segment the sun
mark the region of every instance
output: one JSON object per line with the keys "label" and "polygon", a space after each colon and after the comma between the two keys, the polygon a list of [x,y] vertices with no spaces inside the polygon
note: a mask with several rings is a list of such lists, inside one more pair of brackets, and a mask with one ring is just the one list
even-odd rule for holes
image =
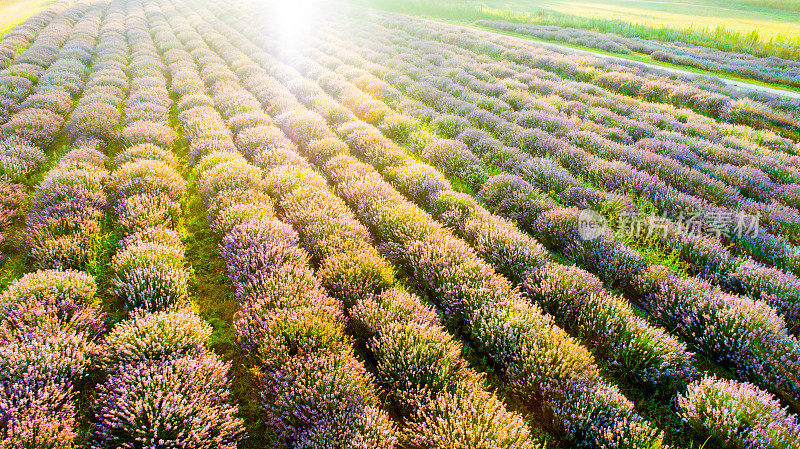
{"label": "sun", "polygon": [[323,0],[269,0],[263,4],[270,30],[274,37],[279,40],[286,50],[293,51],[299,49],[304,43],[309,35],[314,29]]}

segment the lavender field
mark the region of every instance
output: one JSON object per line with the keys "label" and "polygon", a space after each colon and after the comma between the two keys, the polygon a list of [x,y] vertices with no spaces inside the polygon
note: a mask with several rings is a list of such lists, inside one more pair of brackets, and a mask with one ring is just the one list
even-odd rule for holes
{"label": "lavender field", "polygon": [[639,65],[565,52],[500,34],[340,3],[172,0],[59,0],[0,37],[0,449],[401,448],[462,449],[605,448],[800,448],[800,101],[776,95],[748,94],[700,78],[678,77]]}

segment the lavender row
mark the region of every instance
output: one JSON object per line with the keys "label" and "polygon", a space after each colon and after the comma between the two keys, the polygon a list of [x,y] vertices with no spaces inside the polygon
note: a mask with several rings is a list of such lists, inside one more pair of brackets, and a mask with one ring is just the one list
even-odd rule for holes
{"label": "lavender row", "polygon": [[[689,105],[693,109],[723,121],[746,124],[759,129],[770,129],[780,134],[796,135],[800,123],[797,118],[749,98],[740,98],[730,89],[721,89],[709,82],[693,83],[691,78],[672,79],[635,63],[624,64],[603,60],[602,58],[573,55],[539,47],[530,42],[521,42],[501,35],[471,30],[466,32],[446,24],[438,24],[433,32],[419,19],[388,15],[382,23],[390,28],[408,31],[418,38],[432,38],[448,42],[476,53],[513,61],[533,68],[555,73],[566,78],[589,83],[625,95],[638,97],[647,86],[648,100],[673,104],[677,106]],[[795,144],[789,139],[789,148],[796,148]]]}
{"label": "lavender row", "polygon": [[[777,361],[797,358],[798,345],[796,340],[787,335],[785,324],[764,304],[718,292],[710,294],[708,299],[697,300],[688,295],[682,309],[674,310],[674,303],[659,303],[668,297],[669,288],[666,279],[672,276],[653,267],[647,267],[642,258],[624,246],[601,238],[583,242],[578,232],[578,210],[558,209],[547,195],[518,178],[508,176],[495,178],[484,187],[481,196],[490,208],[519,223],[523,228],[539,238],[549,247],[566,255],[588,269],[600,275],[603,280],[633,293],[662,325],[671,329],[680,322],[679,334],[700,351],[723,363],[732,364],[744,378],[752,379],[772,389],[791,402],[796,399],[797,379]],[[466,149],[452,144],[438,145],[438,149],[426,148],[422,154],[432,157],[449,170],[451,174],[462,176],[466,173],[475,173],[476,169],[469,170],[470,162],[478,160]],[[634,279],[650,272],[659,272],[659,278],[665,283],[654,297]],[[707,292],[709,287],[700,281],[684,280],[682,287],[694,292]],[[739,338],[731,339],[736,344],[722,343],[737,329],[747,329]],[[418,178],[407,177],[435,193],[435,181],[420,182]],[[697,317],[717,316],[717,320],[692,319],[693,315]],[[736,324],[717,327],[732,318]],[[795,316],[796,304],[791,304],[790,316]],[[378,125],[386,128],[391,123],[378,121]],[[374,138],[362,148],[376,145]],[[771,346],[763,345],[762,339],[767,339]],[[348,95],[340,85],[337,89]]]}
{"label": "lavender row", "polygon": [[[554,190],[569,193],[570,189],[576,187],[582,187],[580,183],[558,166],[553,167],[553,163],[546,160],[526,160],[525,156],[512,147],[507,147],[484,132],[467,127],[451,133],[460,132],[459,138],[471,144],[475,151],[493,164],[507,169],[522,176],[546,190]],[[575,152],[581,151],[572,146],[572,151],[566,152],[561,159],[574,164]],[[529,139],[538,138],[535,143],[539,144],[543,143],[540,130],[530,130],[535,132],[528,133]],[[402,98],[402,94],[400,97],[384,90],[384,98],[390,98],[394,105]],[[485,180],[486,175],[482,169],[474,174],[480,176],[478,180]],[[788,251],[779,247],[769,248],[779,253]],[[447,124],[452,115],[442,119],[442,124]],[[397,121],[394,125],[409,126],[402,121]],[[550,142],[544,142],[556,149],[557,145]],[[788,254],[782,258],[789,258],[789,263],[793,260]],[[761,240],[768,239],[767,235],[761,235]],[[755,252],[761,256],[764,252],[759,250]],[[509,143],[519,143],[513,138]],[[354,72],[352,76],[358,76],[358,72]],[[584,166],[590,165],[588,161]],[[649,189],[644,191],[649,194]],[[677,214],[682,217],[682,212]]]}
{"label": "lavender row", "polygon": [[[2,405],[4,418],[1,434],[5,442],[14,446],[71,447],[76,437],[76,420],[75,399],[77,386],[88,379],[100,350],[98,341],[105,328],[105,318],[101,312],[94,278],[83,271],[91,269],[96,255],[100,221],[106,205],[103,182],[107,175],[104,165],[105,155],[99,150],[104,142],[76,134],[70,149],[46,175],[33,194],[24,238],[29,249],[27,266],[39,270],[15,281],[3,295],[0,318],[2,322],[3,384],[7,393]],[[120,20],[121,13],[118,5],[111,7],[100,29],[100,42],[107,41],[115,20]],[[98,63],[102,65],[100,57],[127,52],[127,47],[112,46],[97,49]],[[55,139],[44,132],[44,138]]]}
{"label": "lavender row", "polygon": [[116,218],[115,224],[120,243],[111,263],[113,274],[111,291],[127,310],[144,309],[150,311],[168,310],[186,306],[188,301],[188,271],[185,266],[184,248],[178,233],[182,214],[181,203],[186,191],[185,181],[177,170],[177,160],[171,151],[178,134],[169,126],[168,118],[171,102],[164,74],[166,67],[161,60],[149,31],[141,4],[128,4],[129,10],[125,30],[129,44],[133,50],[128,70],[131,76],[129,94],[123,108],[124,116],[121,121],[124,125],[118,133],[119,151],[115,158],[116,168],[109,177],[108,187],[110,202]]}
{"label": "lavender row", "polygon": [[[706,204],[705,209],[712,209],[717,206],[729,209],[742,208],[749,212],[762,215],[762,224],[772,232],[784,233],[791,238],[797,239],[797,223],[800,217],[794,208],[762,204],[744,198],[735,190],[701,172],[685,167],[673,160],[649,151],[647,146],[639,145],[635,147],[621,145],[588,130],[567,129],[554,134],[556,138],[565,138],[573,144],[605,158],[625,161],[649,175],[656,175],[670,188],[698,198],[700,202]],[[528,129],[532,128],[552,133],[552,123],[547,116],[535,111],[524,111],[516,114],[507,110],[498,116],[491,111],[482,111],[487,103],[494,107],[492,96],[478,93],[465,94],[463,88],[457,87],[467,75],[460,75],[455,79],[456,83],[442,83],[443,77],[450,71],[426,63],[424,58],[418,58],[415,63],[424,67],[426,75],[413,86],[418,97],[430,103],[436,103],[448,113],[466,115],[466,119],[458,116],[449,115],[436,118],[435,125],[446,128],[454,137],[470,121],[490,131],[504,134],[506,143],[516,146],[526,142],[514,141]],[[379,53],[396,51],[398,37],[388,36],[396,44],[392,46],[384,45]],[[366,45],[375,46],[377,41],[373,33]],[[425,55],[436,51],[422,45]],[[468,60],[459,61],[459,66],[470,65]],[[495,93],[504,91],[502,87],[497,87]],[[416,47],[414,42],[403,44]],[[437,93],[441,89],[449,92]]]}
{"label": "lavender row", "polygon": [[[102,151],[114,136],[114,127],[119,118],[119,106],[125,98],[127,85],[128,79],[123,69],[129,53],[127,42],[121,31],[124,19],[124,12],[120,4],[111,4],[100,27],[95,64],[76,106],[65,125],[72,148],[47,175],[37,188],[31,203],[26,233],[30,248],[29,258],[34,268],[91,269],[99,250],[100,220],[104,214],[107,200],[104,190],[104,183],[108,173],[104,166],[106,157]],[[111,112],[101,121],[91,120],[93,114],[102,110]]]}
{"label": "lavender row", "polygon": [[537,37],[541,39],[558,41],[595,48],[613,53],[623,54],[640,53],[647,54],[657,60],[665,61],[675,64],[696,67],[716,72],[728,73],[764,81],[800,87],[800,64],[794,61],[773,57],[757,57],[752,55],[725,51],[679,42],[663,42],[655,40],[638,38],[627,38],[614,33],[601,33],[588,30],[548,25],[520,24],[503,21],[494,21],[480,20],[475,23],[481,26]]}
{"label": "lavender row", "polygon": [[[393,425],[380,407],[372,379],[353,354],[352,344],[344,334],[341,306],[326,294],[308,266],[308,255],[295,244],[297,237],[290,227],[273,218],[269,201],[260,202],[261,170],[250,164],[235,151],[230,130],[216,110],[209,105],[194,105],[187,100],[179,116],[196,160],[197,187],[214,217],[211,227],[226,231],[220,249],[243,309],[236,315],[234,327],[239,335],[239,343],[248,353],[248,365],[263,375],[258,387],[265,416],[282,440],[293,447],[328,447],[341,445],[354,439],[366,447],[391,447],[396,439]],[[200,37],[184,18],[174,13],[169,4],[159,4],[170,24],[175,27],[174,43],[194,50],[181,56],[173,49],[174,66],[185,80],[190,77],[200,82],[199,88],[185,98],[201,96],[205,80],[215,98],[234,86],[224,75],[226,69],[204,45]],[[196,143],[216,138],[228,151],[197,148]],[[234,108],[222,110],[229,120],[240,110],[235,103],[229,103]],[[220,226],[220,216],[231,226]],[[199,74],[193,60],[201,66]],[[246,208],[249,212],[236,214]]]}
{"label": "lavender row", "polygon": [[[12,64],[0,71],[0,122],[4,122],[17,111],[24,100],[37,89],[37,85],[40,79],[47,81],[63,62],[58,61],[62,58],[70,58],[76,56],[75,50],[81,51],[81,45],[75,46],[76,38],[85,34],[88,25],[90,35],[93,21],[95,28],[99,20],[99,14],[105,6],[101,4],[91,5],[82,2],[68,9],[59,15],[43,29],[31,46],[19,55]],[[54,63],[59,65],[51,70]],[[64,46],[68,41],[70,46]]]}
{"label": "lavender row", "polygon": [[[402,151],[390,140],[384,137],[375,129],[363,123],[354,126],[347,140],[358,155],[379,168],[384,176],[393,182],[394,186],[475,248],[478,254],[521,288],[522,292],[554,316],[557,323],[585,344],[594,346],[594,356],[607,362],[608,369],[644,385],[679,385],[693,376],[692,357],[685,347],[663,331],[652,327],[639,317],[625,301],[606,292],[597,278],[589,273],[553,262],[543,247],[511,223],[490,213],[469,196],[455,192],[447,179],[430,166],[418,163],[410,164],[403,160],[383,159],[383,154],[371,148],[392,148],[396,152]],[[359,96],[352,85],[311,62],[295,59],[296,63],[319,79],[330,92],[336,92],[343,105],[366,105],[370,99]],[[443,140],[430,142],[421,153],[436,164],[446,159],[464,165],[469,162],[457,160],[464,154],[459,147]],[[323,92],[315,85],[294,83],[298,95],[304,94],[303,100],[309,105],[322,104]],[[387,114],[374,123],[380,129],[388,129],[403,117]],[[554,295],[556,291],[572,293],[567,301]]]}
{"label": "lavender row", "polygon": [[111,262],[111,291],[131,313],[126,320],[116,325],[104,341],[103,366],[111,375],[98,387],[97,408],[90,445],[94,448],[120,447],[134,444],[204,448],[235,448],[243,435],[243,423],[230,396],[229,365],[206,347],[213,329],[191,310],[187,284],[189,274],[184,259],[184,247],[180,237],[181,201],[186,185],[177,171],[177,160],[171,150],[177,135],[168,125],[167,114],[171,106],[164,75],[166,70],[152,39],[142,4],[130,1],[126,5],[125,34],[133,52],[126,71],[131,75],[130,91],[124,106],[123,128],[117,133],[120,149],[115,158],[116,168],[109,177],[108,190],[116,221],[116,234],[120,239],[116,253]]}
{"label": "lavender row", "polygon": [[[513,390],[523,398],[540,404],[558,416],[549,424],[558,433],[577,442],[603,445],[611,428],[619,429],[614,438],[626,435],[638,441],[651,441],[660,438],[658,433],[632,412],[632,405],[598,377],[590,355],[511,289],[510,284],[479,259],[465,243],[450,235],[422,211],[409,203],[371,168],[348,156],[341,155],[325,163],[323,169],[379,242],[392,249],[393,260],[403,266],[439,306],[449,324],[466,333],[479,351],[493,358],[508,377]],[[292,114],[282,128],[301,146],[309,141],[332,136],[324,120],[318,114]],[[540,344],[539,349],[546,347],[573,363],[564,365],[539,364],[532,359],[540,351],[527,352],[525,348]],[[268,110],[273,100],[280,104],[286,96],[264,91],[265,86],[277,87],[273,81],[259,77],[245,81],[246,86],[258,86],[264,95],[262,102]],[[598,406],[572,410],[568,397],[589,399]],[[568,369],[569,378],[553,379],[548,373],[559,366]],[[250,53],[265,59],[261,63],[265,68],[274,66],[266,55],[251,49]],[[522,341],[512,337],[505,326],[523,326],[514,335],[525,336]],[[608,418],[594,420],[585,413],[599,412],[601,407]],[[448,290],[449,285],[462,285],[457,291]],[[226,36],[234,32],[230,29],[224,29]],[[557,382],[549,387],[542,382]],[[247,42],[239,40],[239,46]]]}

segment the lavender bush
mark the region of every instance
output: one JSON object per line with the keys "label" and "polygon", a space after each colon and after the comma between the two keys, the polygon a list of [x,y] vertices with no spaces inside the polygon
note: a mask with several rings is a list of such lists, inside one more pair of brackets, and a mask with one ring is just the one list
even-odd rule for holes
{"label": "lavender bush", "polygon": [[112,447],[167,445],[178,447],[211,448],[235,448],[243,433],[242,419],[236,417],[236,408],[231,402],[227,378],[228,366],[211,353],[200,356],[173,356],[157,362],[136,363],[122,366],[99,387],[97,419],[93,429],[91,447],[98,449]]}

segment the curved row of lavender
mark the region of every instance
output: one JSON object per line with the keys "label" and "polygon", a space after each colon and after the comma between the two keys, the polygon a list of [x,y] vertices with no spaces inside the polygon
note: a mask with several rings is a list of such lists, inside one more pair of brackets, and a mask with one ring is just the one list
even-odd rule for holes
{"label": "curved row of lavender", "polygon": [[246,160],[235,146],[232,131],[247,132],[255,126],[271,123],[258,104],[239,97],[235,76],[219,57],[209,48],[187,18],[177,15],[169,3],[153,3],[152,20],[170,24],[172,30],[163,29],[158,41],[172,48],[167,52],[173,77],[173,91],[179,94],[179,120],[189,145],[196,187],[208,209],[210,226],[222,238],[220,248],[241,309],[235,316],[233,325],[247,367],[257,375],[252,382],[265,422],[287,447],[392,447],[397,439],[395,426],[381,406],[373,379],[355,355],[352,342],[345,334],[341,305],[326,293],[308,265],[308,254],[297,245],[297,236],[291,227],[274,218],[271,199],[263,192],[262,169]]}
{"label": "curved row of lavender", "polygon": [[[693,305],[699,316],[704,316],[709,313],[716,314],[720,317],[727,316],[729,312],[719,315],[722,311],[729,310],[737,311],[739,316],[738,321],[741,323],[751,323],[744,327],[750,329],[761,329],[773,336],[768,340],[774,345],[778,342],[782,341],[785,343],[777,343],[777,347],[773,346],[773,356],[767,355],[765,359],[769,361],[771,357],[776,357],[779,361],[782,357],[790,360],[797,358],[791,354],[797,351],[791,348],[796,347],[796,343],[793,338],[787,338],[783,323],[776,317],[770,318],[770,314],[775,313],[768,310],[761,312],[756,311],[759,306],[736,298],[730,298],[726,300],[729,305],[719,304],[718,301],[709,305],[700,302]],[[539,214],[535,211],[547,210],[553,206],[546,206],[550,199],[546,196],[543,198],[535,196],[535,192],[529,192],[530,186],[526,188],[517,183],[507,184],[498,191],[496,188],[504,184],[494,185],[494,192],[486,192],[490,197],[488,199],[490,203],[494,201],[503,200],[506,207],[512,206],[516,200],[517,203],[514,210],[509,209],[513,216],[521,218],[531,224],[523,227],[537,235],[543,235],[548,239],[544,241],[551,246],[555,245],[563,253],[565,249],[570,250],[575,258],[576,255],[575,250],[581,248],[571,248],[558,241],[563,241],[563,225],[572,226],[562,220],[568,217],[560,218],[561,223],[556,222],[559,226],[559,231],[547,237],[546,228],[537,230],[535,225],[536,221],[530,216],[526,217],[519,214]],[[588,264],[587,268],[592,266],[595,270],[599,267],[608,266],[608,273],[613,273],[619,277],[619,267],[624,266],[632,266],[635,271],[637,263],[619,263],[631,258],[626,253],[614,248],[613,246],[609,247],[601,241],[594,242],[596,247],[593,251],[588,253],[589,259],[586,261],[586,255],[581,256],[581,252],[577,253],[578,259],[584,258],[583,262]],[[776,363],[772,366],[767,366],[765,369],[773,371],[772,378],[772,384],[768,381],[765,385],[772,385],[778,392],[782,392],[783,396],[790,402],[795,400],[796,396],[791,390],[793,385],[796,385],[796,380],[792,378],[791,370],[785,371],[781,363]],[[754,376],[757,381],[762,381],[760,372],[764,368],[759,368],[762,363],[757,361],[764,358],[761,344],[758,339],[766,338],[762,336],[752,340],[751,349],[744,348],[738,350],[746,352],[751,351],[750,359],[754,362],[738,361],[731,361],[744,369],[743,375],[750,378]],[[708,331],[712,333],[699,337],[703,340],[710,342],[715,338],[711,336],[715,334],[721,337],[728,335],[733,329],[727,328],[713,329],[709,327]],[[456,147],[450,145],[441,154],[453,155],[457,153],[462,156],[453,159],[462,164],[466,164],[469,169],[469,163],[464,162],[471,159],[465,158],[464,153],[459,153]],[[662,307],[665,312],[671,313],[672,307],[668,304],[661,304],[656,300],[658,296],[647,300],[653,302]],[[519,199],[514,199],[520,187],[522,186],[524,202],[519,204]],[[692,320],[686,323],[685,316],[679,318],[675,318],[677,323],[683,323],[683,325],[692,326]],[[709,348],[704,348],[701,340],[700,345],[701,351],[718,351],[712,346]],[[714,357],[726,357],[730,347],[719,353]],[[783,291],[787,291],[790,295],[797,290],[792,288],[790,283],[788,288],[784,287]],[[371,33],[370,41],[375,43],[375,33]],[[702,291],[706,288],[701,285],[694,291]],[[452,175],[452,168],[464,170],[463,168],[450,166]],[[552,220],[553,216],[544,215],[548,220]],[[520,159],[514,159],[515,164],[520,164]],[[761,319],[758,314],[764,314],[765,319]],[[648,295],[645,291],[636,295]],[[665,323],[668,327],[673,328],[671,323]],[[754,308],[755,315],[748,309]],[[755,372],[746,373],[754,368]],[[607,279],[604,279],[612,282],[616,279]],[[502,193],[501,197],[497,197],[498,193]],[[690,304],[697,300],[691,299]],[[681,288],[687,289],[688,285]],[[687,333],[687,338],[692,334]],[[474,161],[474,155],[470,155]],[[576,237],[574,240],[580,243]],[[637,264],[641,267],[641,261]],[[524,195],[530,196],[526,199]],[[585,248],[580,251],[587,251]],[[659,295],[666,295],[663,292]],[[797,305],[789,303],[795,307]],[[714,312],[715,308],[719,312]],[[435,70],[433,67],[429,70]],[[556,237],[555,241],[551,240]],[[438,163],[442,163],[441,159]],[[780,288],[776,291],[780,292]],[[751,352],[755,349],[755,353]],[[749,364],[750,368],[746,368]],[[789,391],[785,390],[787,387]]]}
{"label": "curved row of lavender", "polygon": [[[632,412],[632,405],[614,388],[603,381],[588,352],[565,334],[537,309],[519,298],[507,282],[485,263],[463,242],[451,235],[422,211],[406,200],[369,167],[350,157],[332,159],[321,167],[343,197],[355,210],[359,219],[385,249],[395,248],[390,259],[408,271],[405,264],[411,264],[413,278],[437,305],[453,331],[466,332],[470,342],[484,354],[495,359],[513,378],[514,389],[529,400],[539,402],[556,417],[546,419],[544,423],[553,431],[575,443],[590,444],[601,442],[639,445],[659,440],[659,432]],[[290,114],[279,125],[301,148],[312,141],[335,136],[322,117],[314,113]],[[237,33],[231,28],[220,28],[212,41],[231,66],[246,64],[246,54],[256,54],[263,67],[274,67],[276,62],[253,46],[238,51],[221,38]],[[247,86],[266,103],[280,111],[290,100],[262,90],[270,78],[257,77]],[[553,363],[542,359],[537,347],[553,351]],[[336,121],[336,129],[357,129],[359,121],[355,120],[346,125]],[[394,259],[405,247],[409,252],[407,262]],[[292,73],[287,71],[280,83],[291,85]],[[388,157],[403,157],[410,163],[413,159],[401,152]],[[203,35],[211,35],[213,30],[207,27],[202,30]],[[593,405],[575,402],[576,397],[588,401]],[[565,377],[554,377],[555,371],[561,371]],[[252,76],[252,67],[243,72]],[[424,251],[434,251],[428,256],[422,255]],[[456,259],[445,256],[450,251]],[[451,290],[460,281],[462,286]]]}
{"label": "curved row of lavender", "polygon": [[130,87],[118,138],[120,147],[115,159],[116,168],[110,175],[107,187],[115,218],[115,237],[119,239],[111,265],[110,291],[131,314],[129,318],[114,327],[104,341],[103,365],[110,377],[99,387],[91,445],[96,448],[125,447],[133,444],[148,447],[234,448],[243,435],[243,423],[230,396],[229,365],[206,346],[212,330],[192,309],[187,285],[189,277],[180,234],[182,217],[181,202],[185,194],[185,181],[178,172],[177,157],[171,152],[178,134],[169,126],[170,100],[165,76],[166,68],[151,37],[143,5],[132,2],[126,4],[125,34],[131,49],[129,68]]}
{"label": "curved row of lavender", "polygon": [[[70,447],[76,436],[76,399],[78,388],[91,377],[95,360],[99,353],[99,340],[106,327],[94,278],[79,269],[87,269],[94,258],[92,242],[97,237],[105,203],[102,181],[107,174],[103,164],[102,141],[72,132],[75,140],[66,147],[67,151],[46,174],[33,193],[24,236],[28,268],[38,270],[15,281],[2,293],[0,323],[2,330],[3,377],[2,424],[0,429],[3,445],[9,447]],[[54,128],[32,133],[23,126],[19,135],[7,127],[10,137],[38,146],[41,153],[54,151],[51,147],[72,108],[72,96],[83,91],[75,111],[85,107],[92,97],[104,90],[100,86],[88,84],[98,80],[108,68],[100,60],[117,49],[96,50],[94,69],[86,79],[85,71],[95,55],[95,43],[109,40],[108,29],[120,15],[109,12],[108,20],[100,21],[109,4],[102,4],[83,23],[81,32],[64,47],[74,59],[75,84],[52,77],[36,85],[44,95],[65,92],[69,102],[67,107],[50,112],[58,124]],[[27,114],[28,107],[20,109],[19,114]]]}
{"label": "curved row of lavender", "polygon": [[[304,92],[304,93],[308,94],[308,86],[303,86],[298,88]],[[749,386],[745,388],[748,388],[752,389],[755,387]],[[341,112],[337,112],[334,114],[341,114]],[[318,99],[317,101],[319,101]],[[330,113],[330,110],[329,111]]]}
{"label": "curved row of lavender", "polygon": [[775,56],[759,57],[749,54],[732,52],[674,41],[669,42],[638,38],[627,38],[614,33],[601,33],[588,30],[548,25],[522,24],[498,20],[477,20],[476,24],[485,27],[532,36],[540,39],[563,42],[594,48],[613,53],[624,54],[639,53],[649,55],[655,59],[681,65],[696,67],[711,71],[731,74],[800,88],[800,62],[780,58]]}
{"label": "curved row of lavender", "polygon": [[[161,201],[158,191],[180,196],[183,179],[165,162],[160,173],[149,165],[175,159],[170,150],[176,133],[167,126],[170,105],[160,58],[154,47],[139,3],[122,1],[98,4],[103,24],[99,26],[95,61],[80,99],[65,126],[70,149],[36,188],[26,232],[30,247],[28,268],[47,268],[19,279],[2,295],[3,354],[10,353],[4,383],[2,436],[8,447],[73,447],[75,435],[74,385],[90,389],[98,369],[111,375],[100,387],[92,415],[93,429],[90,444],[94,447],[118,447],[133,444],[176,444],[188,447],[234,447],[242,431],[236,408],[228,399],[227,365],[204,346],[212,329],[187,308],[186,271],[182,259],[182,243],[174,228],[180,215],[180,204]],[[98,274],[102,252],[116,250],[103,245],[108,239],[120,241],[112,263],[112,292],[132,316],[107,334],[103,332],[107,319],[100,314],[93,277],[74,268]],[[101,228],[101,221],[117,221],[111,235]],[[100,150],[119,151],[113,163]],[[118,166],[109,176],[103,165]],[[109,206],[112,212],[102,218]]]}
{"label": "curved row of lavender", "polygon": [[[565,295],[584,280],[594,284],[593,292],[575,291],[577,304],[559,319],[577,311],[593,294],[622,307],[590,274],[555,263],[536,241],[465,194],[456,193],[447,177],[380,134],[419,128],[413,120],[358,94],[356,87],[310,59],[286,58],[280,48],[261,38],[240,14],[221,15],[232,28],[198,3],[121,1],[100,4],[77,25],[74,40],[99,37],[92,71],[83,90],[83,72],[62,80],[83,93],[71,115],[72,100],[49,102],[64,124],[30,132],[26,126],[9,132],[15,144],[36,155],[23,181],[46,166],[47,154],[59,156],[53,141],[66,137],[71,145],[35,191],[26,235],[31,241],[28,267],[45,269],[25,276],[0,295],[0,343],[3,383],[0,430],[4,444],[71,448],[75,437],[74,395],[108,373],[91,402],[91,447],[161,446],[236,447],[244,432],[229,394],[228,365],[206,347],[212,329],[191,310],[181,236],[184,183],[172,146],[177,136],[169,126],[170,93],[178,99],[179,121],[189,144],[195,186],[206,203],[212,228],[224,239],[221,248],[243,309],[234,322],[250,367],[259,374],[258,391],[266,420],[285,444],[295,447],[392,447],[399,442],[421,447],[537,447],[521,416],[508,410],[460,356],[460,342],[445,332],[448,327],[494,363],[515,396],[549,411],[538,423],[567,443],[590,447],[640,447],[660,444],[661,436],[602,375],[591,355],[528,302],[536,291],[547,307],[561,307]],[[678,400],[682,419],[731,445],[786,448],[796,444],[797,422],[772,396],[751,385],[707,377],[690,385]],[[481,159],[470,148],[427,132],[398,138],[453,179],[464,179],[478,187],[487,183]],[[695,377],[686,348],[623,310],[621,322],[667,343],[661,370],[638,366],[645,380],[663,374],[687,381]],[[106,332],[93,277],[76,269],[98,274],[105,251],[111,251],[109,291],[129,317]],[[515,178],[492,178],[495,187],[507,181],[513,208],[540,195]],[[610,340],[631,335],[629,327],[603,328],[613,308],[585,318]],[[353,351],[353,338],[365,346],[376,365],[363,365]],[[384,410],[383,391],[401,416],[402,433]],[[401,289],[408,281],[429,297],[436,309]],[[523,298],[503,276],[529,290]],[[252,44],[239,30],[272,52],[272,56]],[[407,281],[397,282],[392,268],[400,268]],[[551,238],[564,239],[556,225]],[[212,5],[216,13],[230,5]],[[542,197],[537,207],[551,205]]]}

